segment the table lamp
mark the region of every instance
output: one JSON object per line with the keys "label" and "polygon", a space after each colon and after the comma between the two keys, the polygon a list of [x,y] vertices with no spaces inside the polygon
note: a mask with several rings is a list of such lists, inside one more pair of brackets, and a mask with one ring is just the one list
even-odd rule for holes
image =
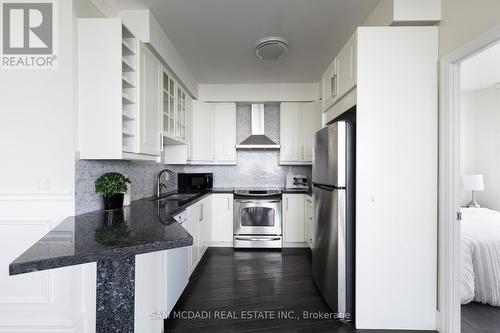
{"label": "table lamp", "polygon": [[463,175],[462,178],[462,186],[464,191],[472,191],[472,200],[465,206],[468,208],[480,208],[480,205],[476,202],[475,197],[475,191],[483,191],[484,189],[484,180],[483,175]]}

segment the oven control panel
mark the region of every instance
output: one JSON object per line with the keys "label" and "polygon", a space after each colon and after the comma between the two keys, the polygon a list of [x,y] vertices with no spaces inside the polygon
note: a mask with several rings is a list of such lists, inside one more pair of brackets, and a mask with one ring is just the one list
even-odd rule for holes
{"label": "oven control panel", "polygon": [[234,191],[235,194],[243,196],[250,196],[254,197],[263,196],[270,196],[279,195],[283,192],[279,189],[238,189]]}

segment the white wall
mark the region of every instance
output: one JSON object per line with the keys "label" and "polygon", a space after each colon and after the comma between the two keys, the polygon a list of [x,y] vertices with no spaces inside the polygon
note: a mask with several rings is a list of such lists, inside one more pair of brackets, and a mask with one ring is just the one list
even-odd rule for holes
{"label": "white wall", "polygon": [[496,0],[442,0],[442,20],[440,24],[440,57],[445,56],[461,46],[498,25],[500,25],[500,1]]}
{"label": "white wall", "polygon": [[[484,174],[485,190],[476,194],[476,199],[481,206],[495,210],[500,211],[500,89],[492,88],[475,91],[467,91],[462,93],[461,128],[461,162],[462,174]],[[462,204],[467,204],[471,199],[471,191],[462,192]]]}
{"label": "white wall", "polygon": [[73,1],[55,1],[58,26],[56,31],[58,64],[57,69],[39,70],[0,70],[0,149],[2,156],[0,179],[0,240],[2,250],[0,256],[0,332],[78,332],[83,328],[83,319],[80,302],[81,269],[73,267],[10,277],[8,273],[8,264],[48,231],[74,212],[74,74],[75,67],[73,47],[74,37]]}
{"label": "white wall", "polygon": [[360,329],[408,329],[431,330],[436,329],[437,261],[437,146],[437,86],[438,32],[436,27],[375,28],[358,28],[357,143],[356,234],[356,326]]}
{"label": "white wall", "polygon": [[371,26],[410,25],[431,25],[437,22],[441,19],[441,0],[380,0],[378,4],[362,25],[363,26]]}
{"label": "white wall", "polygon": [[198,99],[202,101],[216,102],[266,102],[271,101],[294,102],[300,102],[315,101],[319,100],[319,83],[305,83],[303,84],[200,84],[198,91]]}
{"label": "white wall", "polygon": [[158,54],[162,57],[164,61],[170,68],[174,74],[185,87],[192,96],[198,97],[198,83],[191,71],[187,66],[162,28],[152,13],[147,10],[125,10],[120,12],[119,15],[130,30],[144,42],[150,43]]}

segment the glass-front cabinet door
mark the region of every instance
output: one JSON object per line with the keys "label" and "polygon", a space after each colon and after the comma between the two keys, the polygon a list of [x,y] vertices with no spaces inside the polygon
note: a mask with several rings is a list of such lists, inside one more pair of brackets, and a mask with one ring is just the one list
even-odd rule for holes
{"label": "glass-front cabinet door", "polygon": [[187,111],[186,92],[176,81],[168,71],[164,70],[163,73],[163,107],[162,118],[164,135],[176,140],[184,142],[186,138],[186,115]]}
{"label": "glass-front cabinet door", "polygon": [[175,112],[174,106],[175,104],[175,85],[174,81],[172,77],[168,72],[164,71],[163,74],[163,117],[162,121],[163,125],[163,131],[164,135],[173,136],[174,129],[173,122],[174,124]]}
{"label": "glass-front cabinet door", "polygon": [[176,134],[175,132],[176,137],[182,141],[185,141],[186,116],[186,94],[184,90],[180,87],[178,87],[177,90],[177,109]]}

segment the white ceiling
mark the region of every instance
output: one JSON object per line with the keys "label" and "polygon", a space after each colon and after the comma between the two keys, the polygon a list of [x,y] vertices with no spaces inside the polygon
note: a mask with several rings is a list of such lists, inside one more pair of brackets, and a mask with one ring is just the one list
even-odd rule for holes
{"label": "white ceiling", "polygon": [[[115,0],[114,5],[118,9],[138,9],[149,8],[162,26],[186,64],[200,83],[309,83],[319,81],[323,72],[357,26],[361,24],[377,4],[379,0]],[[289,51],[285,58],[278,60],[261,61],[255,55],[254,46],[256,41],[268,35],[276,35],[284,37],[289,43]]]}
{"label": "white ceiling", "polygon": [[484,51],[465,61],[462,65],[462,79],[462,89],[467,91],[484,89],[494,86],[498,83],[500,83],[500,42]]}

